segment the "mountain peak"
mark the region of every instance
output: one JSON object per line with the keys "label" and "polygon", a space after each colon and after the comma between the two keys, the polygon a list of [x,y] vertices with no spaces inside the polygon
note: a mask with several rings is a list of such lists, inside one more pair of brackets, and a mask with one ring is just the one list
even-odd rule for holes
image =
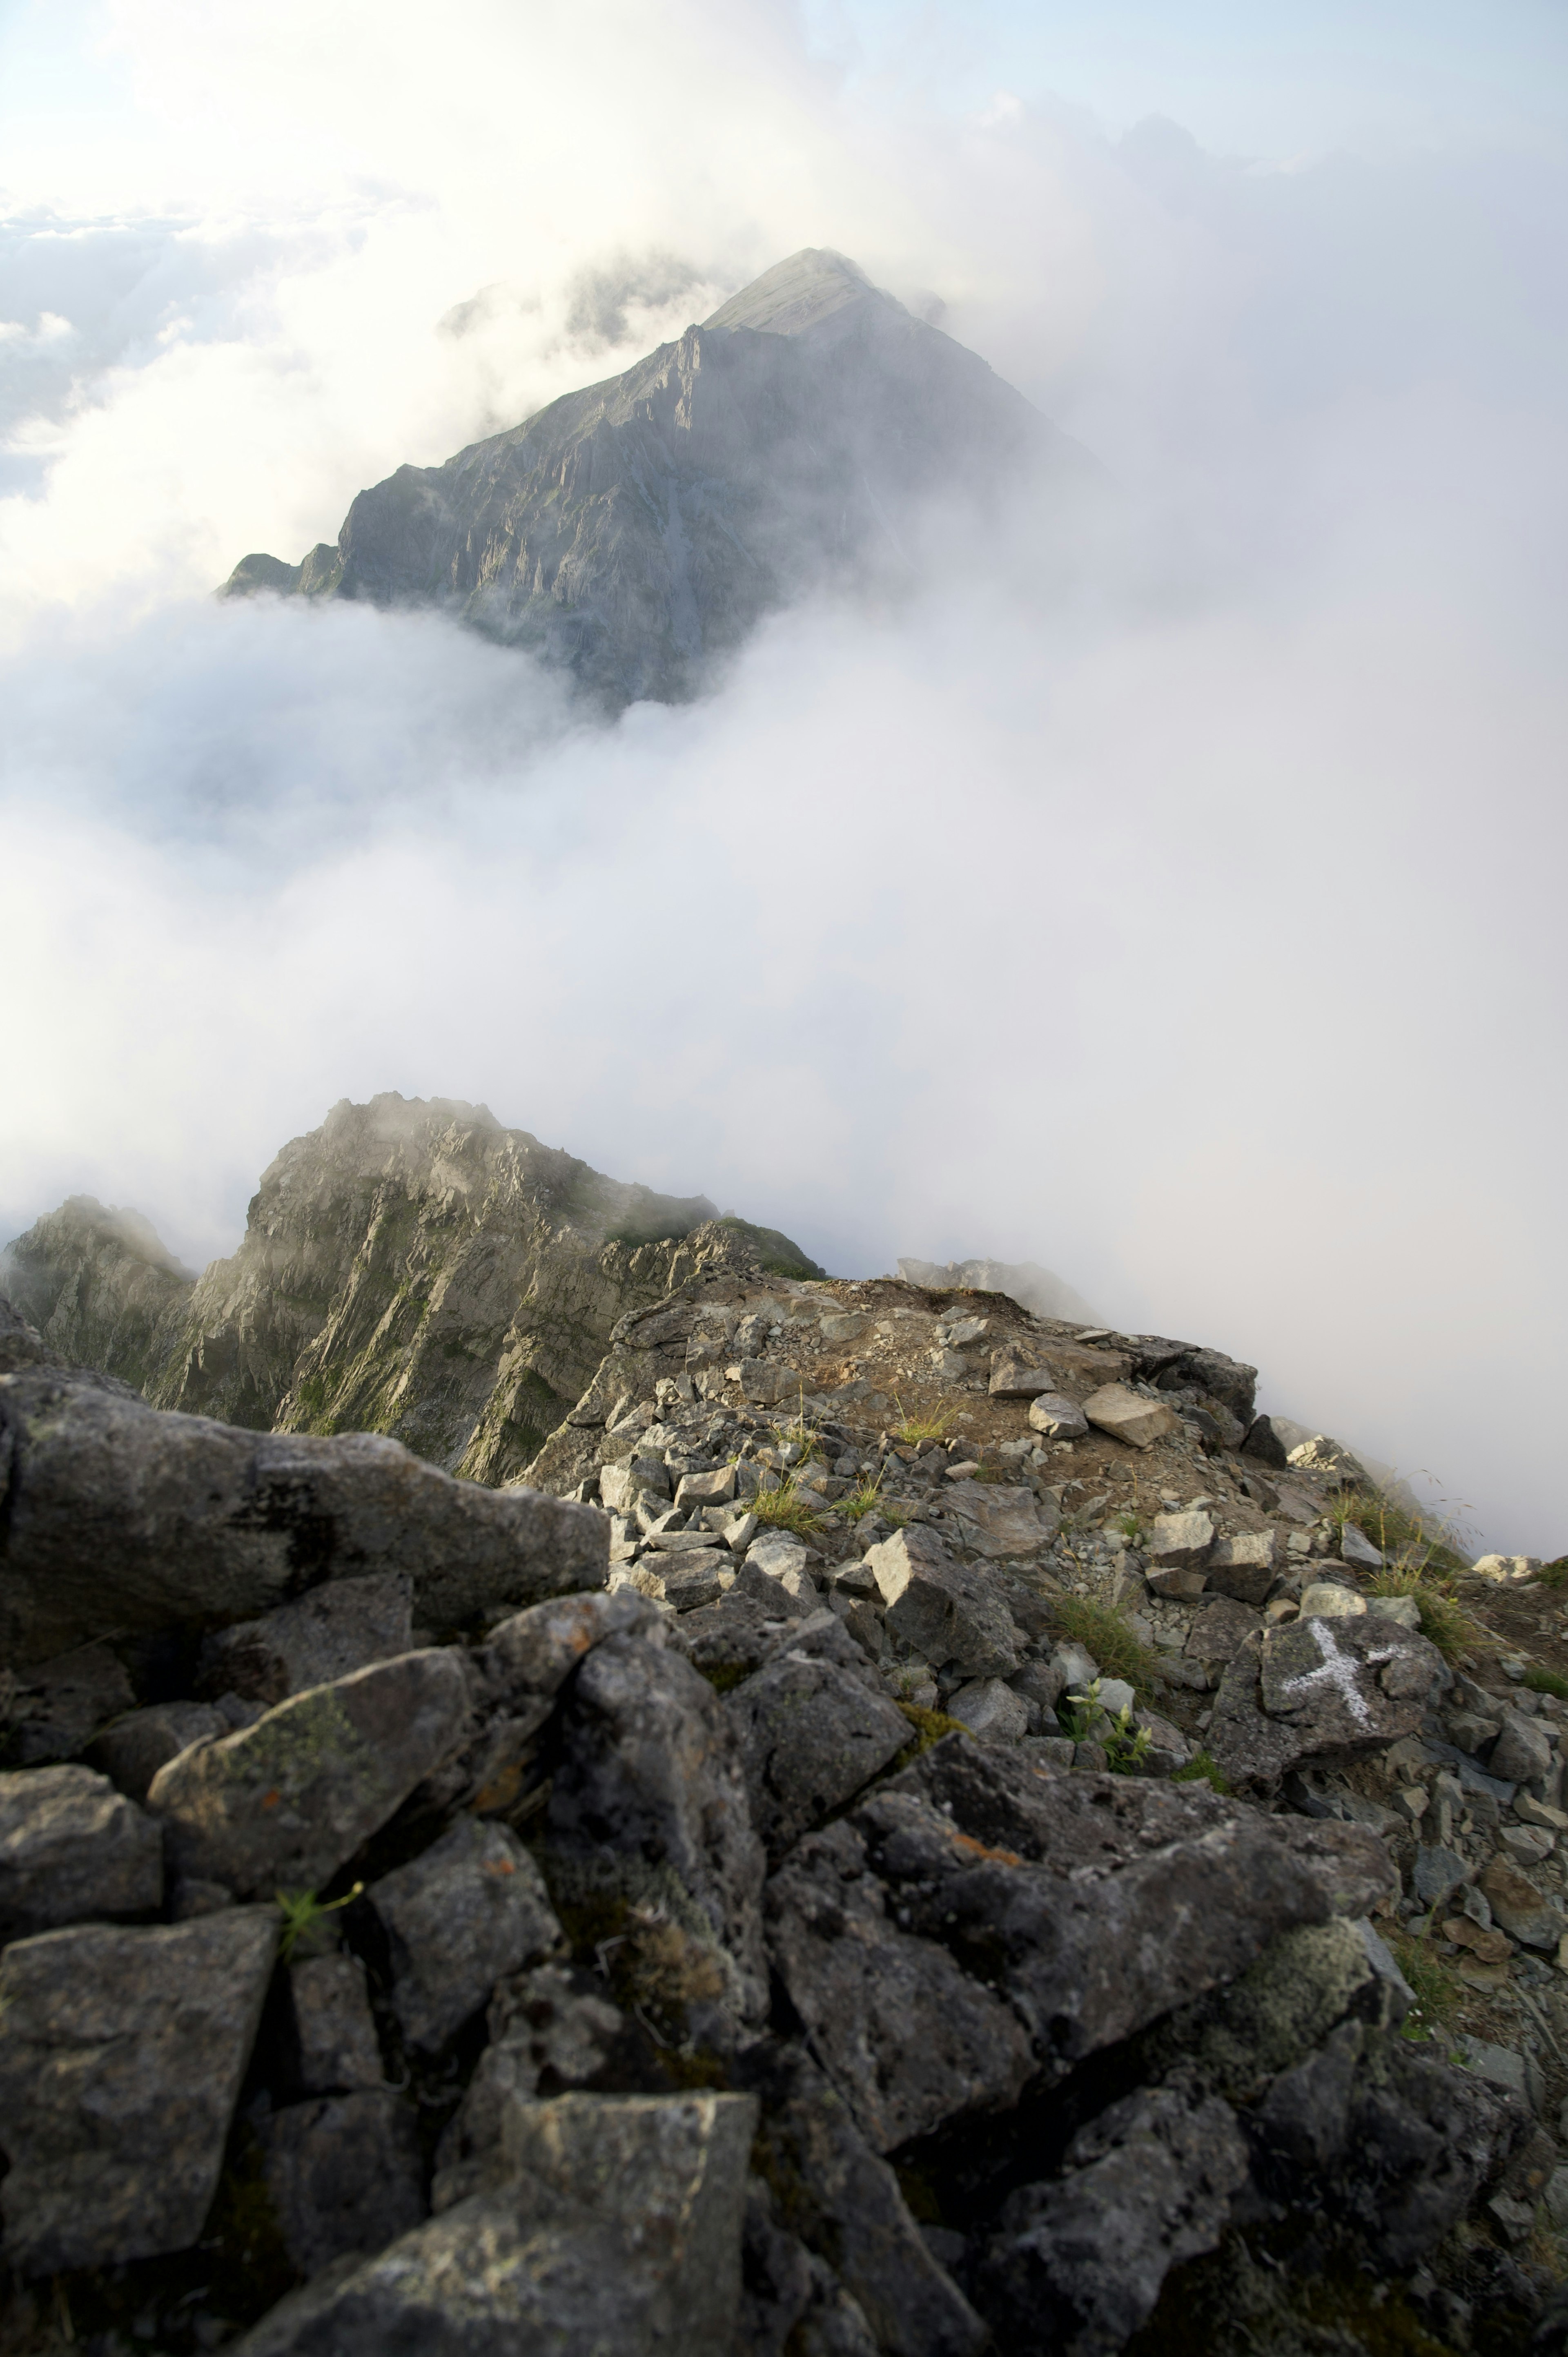
{"label": "mountain peak", "polygon": [[783,336],[802,335],[848,307],[870,301],[897,311],[903,307],[876,288],[854,262],[831,249],[805,248],[776,264],[725,302],[703,325],[708,328],[746,328]]}

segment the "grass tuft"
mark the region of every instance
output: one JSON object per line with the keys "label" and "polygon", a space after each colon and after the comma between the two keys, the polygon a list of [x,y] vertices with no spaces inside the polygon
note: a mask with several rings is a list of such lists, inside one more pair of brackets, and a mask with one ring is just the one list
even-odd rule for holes
{"label": "grass tuft", "polygon": [[796,1489],[792,1481],[786,1480],[778,1490],[759,1492],[747,1505],[746,1511],[754,1514],[759,1523],[787,1530],[799,1537],[809,1538],[821,1533],[823,1523],[805,1495]]}
{"label": "grass tuft", "polygon": [[1523,1682],[1526,1687],[1535,1692],[1550,1695],[1561,1699],[1568,1698],[1568,1679],[1556,1673],[1539,1666],[1532,1666],[1526,1671]]}
{"label": "grass tuft", "polygon": [[1568,1556],[1563,1556],[1544,1564],[1535,1577],[1538,1583],[1552,1588],[1561,1588],[1568,1586]]}
{"label": "grass tuft", "polygon": [[1421,1631],[1450,1662],[1456,1659],[1476,1645],[1487,1643],[1485,1634],[1458,1603],[1448,1580],[1432,1578],[1427,1573],[1410,1569],[1387,1569],[1373,1576],[1368,1586],[1369,1594],[1414,1597],[1420,1615]]}
{"label": "grass tuft", "polygon": [[1201,1749],[1188,1763],[1173,1772],[1170,1781],[1206,1781],[1220,1795],[1229,1795],[1232,1789],[1228,1779],[1217,1762],[1207,1750]]}
{"label": "grass tuft", "polygon": [[856,1523],[870,1512],[885,1512],[880,1495],[882,1476],[862,1480],[855,1490],[838,1501],[836,1511],[852,1523]]}
{"label": "grass tuft", "polygon": [[1451,1576],[1468,1570],[1468,1564],[1442,1536],[1434,1534],[1420,1518],[1380,1491],[1370,1489],[1358,1489],[1341,1493],[1327,1509],[1328,1518],[1341,1530],[1348,1522],[1386,1555],[1396,1554],[1402,1548],[1414,1546],[1428,1550],[1427,1566]]}
{"label": "grass tuft", "polygon": [[902,1421],[890,1430],[892,1438],[906,1445],[913,1445],[924,1440],[939,1440],[948,1437],[956,1421],[956,1410],[935,1411],[922,1415],[907,1414],[900,1400],[895,1400]]}
{"label": "grass tuft", "polygon": [[1119,1611],[1094,1599],[1065,1595],[1051,1596],[1049,1602],[1053,1620],[1069,1639],[1083,1645],[1093,1656],[1102,1674],[1131,1684],[1141,1699],[1147,1699],[1159,1675],[1158,1663]]}
{"label": "grass tuft", "polygon": [[1457,1978],[1426,1942],[1411,1937],[1408,1933],[1388,1928],[1384,1935],[1416,1999],[1403,2023],[1402,2035],[1415,2041],[1437,2035],[1453,2019],[1464,1994]]}
{"label": "grass tuft", "polygon": [[904,1699],[895,1705],[914,1728],[916,1739],[897,1755],[896,1766],[901,1768],[950,1735],[955,1733],[967,1735],[971,1732],[962,1722],[939,1710],[929,1710]]}

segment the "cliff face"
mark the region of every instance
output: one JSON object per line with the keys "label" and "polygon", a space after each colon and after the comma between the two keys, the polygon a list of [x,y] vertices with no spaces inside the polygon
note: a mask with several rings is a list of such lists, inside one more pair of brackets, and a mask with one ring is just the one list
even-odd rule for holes
{"label": "cliff face", "polygon": [[900,536],[921,499],[993,493],[1024,465],[1053,460],[1066,476],[1083,470],[1082,457],[977,356],[913,317],[840,254],[806,249],[621,376],[564,397],[517,427],[466,448],[439,468],[405,467],[354,500],[334,548],[320,543],[297,567],[259,554],[244,558],[225,587],[231,595],[263,591],[446,608],[499,639],[531,648],[613,706],[644,696],[673,701],[694,691],[710,659],[741,641],[761,615],[821,580],[905,565]]}
{"label": "cliff face", "polygon": [[431,1461],[495,1485],[529,1462],[590,1381],[617,1318],[707,1268],[773,1264],[804,1275],[813,1268],[787,1240],[717,1216],[706,1199],[674,1200],[608,1178],[471,1105],[386,1095],[362,1107],[340,1103],[319,1129],[287,1145],[263,1176],[240,1250],[194,1281],[170,1259],[145,1222],[76,1199],[11,1247],[5,1282],[16,1305],[60,1354],[133,1381],[156,1404],[262,1430],[385,1432]]}
{"label": "cliff face", "polygon": [[148,1222],[134,1211],[104,1206],[90,1196],[74,1196],[9,1246],[0,1260],[0,1287],[60,1360],[111,1371],[141,1388],[161,1375],[196,1280],[168,1252]]}

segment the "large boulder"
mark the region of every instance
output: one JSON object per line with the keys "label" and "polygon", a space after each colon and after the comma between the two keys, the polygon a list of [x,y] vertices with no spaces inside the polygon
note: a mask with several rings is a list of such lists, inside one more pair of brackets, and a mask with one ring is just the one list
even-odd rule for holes
{"label": "large boulder", "polygon": [[937,1668],[950,1663],[971,1676],[1010,1675],[1018,1667],[1017,1635],[1004,1593],[993,1576],[980,1567],[961,1566],[926,1525],[911,1524],[867,1550],[865,1559],[886,1607],[886,1625],[893,1634]]}
{"label": "large boulder", "polygon": [[824,1832],[805,1836],[768,1886],[769,1951],[790,1998],[864,2133],[884,2151],[960,2114],[1009,2105],[1030,2079],[1050,2080],[1241,1972],[1280,1932],[1339,1913],[1363,1914],[1394,1886],[1393,1868],[1376,1836],[1351,1825],[1266,1815],[1205,1788],[1036,1768],[1015,1753],[950,1736]]}
{"label": "large boulder", "polygon": [[1185,2080],[1172,2086],[1145,2089],[1112,2105],[1073,2138],[1058,2178],[1022,2187],[1009,2198],[983,2266],[985,2306],[1007,2349],[1046,2347],[1069,2357],[1110,2357],[1147,2319],[1171,2267],[1216,2247],[1229,2221],[1232,2198],[1248,2178],[1249,2150],[1229,2104]]}
{"label": "large boulder", "polygon": [[521,1606],[559,1591],[603,1587],[607,1574],[608,1521],[596,1510],[528,1490],[492,1491],[439,1471],[393,1441],[368,1432],[328,1438],[255,1432],[159,1409],[84,1373],[30,1369],[0,1379],[0,1655],[18,1664],[43,1661],[106,1633],[162,1630],[173,1624],[211,1629],[263,1615],[329,1578],[400,1572],[412,1577],[417,1616],[438,1628],[462,1624],[499,1605]]}
{"label": "large boulder", "polygon": [[468,1684],[461,1658],[447,1648],[411,1652],[296,1695],[231,1737],[191,1747],[158,1770],[148,1791],[147,1806],[166,1822],[172,1861],[185,1879],[222,1885],[241,1897],[323,1887],[463,1738],[468,1721]]}
{"label": "large boulder", "polygon": [[741,2234],[757,2101],[748,2095],[701,2093],[658,2097],[576,2094],[510,2107],[506,2128],[510,2175],[500,2188],[462,2201],[359,2267],[340,2266],[284,2301],[235,2346],[236,2357],[387,2357],[391,2351],[418,2351],[422,2357],[517,2357],[521,2350],[610,2357],[731,2357],[741,2290]]}
{"label": "large boulder", "polygon": [[751,1823],[743,1760],[736,1726],[712,1687],[685,1660],[638,1635],[611,1637],[587,1656],[564,1703],[548,1819],[551,1838],[563,1851],[627,1865],[629,1889],[638,1880],[638,1867],[669,1878],[692,1905],[731,1969],[733,2002],[746,2018],[760,2018],[768,2005],[760,1903],[765,1867],[764,1849]]}
{"label": "large boulder", "polygon": [[736,1687],[725,1704],[738,1733],[753,1822],[773,1862],[804,1832],[843,1804],[890,1762],[911,1739],[911,1725],[883,1692],[864,1659],[853,1668],[791,1647]]}
{"label": "large boulder", "polygon": [[200,2235],[217,2184],[232,2114],[271,1975],[279,1922],[272,1908],[231,1909],[172,1927],[121,1928],[91,1923],[15,1943],[0,1953],[0,2147],[9,2166],[0,2189],[6,2261],[26,2276],[183,2251]]}
{"label": "large boulder", "polygon": [[1208,1738],[1209,1749],[1232,1785],[1269,1788],[1290,1770],[1306,1766],[1342,1763],[1417,1733],[1451,1676],[1438,1650],[1419,1634],[1375,1614],[1331,1617],[1315,1615],[1250,1636],[1231,1658],[1218,1693]]}

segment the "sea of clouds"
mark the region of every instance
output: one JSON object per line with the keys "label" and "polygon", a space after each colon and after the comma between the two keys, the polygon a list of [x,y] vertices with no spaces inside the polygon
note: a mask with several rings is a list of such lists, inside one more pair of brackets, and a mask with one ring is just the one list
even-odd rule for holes
{"label": "sea of clouds", "polygon": [[[1118,1323],[1210,1340],[1262,1366],[1265,1399],[1434,1482],[1491,1544],[1562,1551],[1555,1405],[1564,1387],[1562,857],[1565,173],[1552,142],[1499,133],[1251,162],[1208,154],[1173,124],[1100,124],[1059,99],[1004,92],[965,113],[843,68],[778,6],[275,6],[260,24],[200,0],[124,0],[74,23],[96,96],[89,127],[10,139],[0,254],[0,701],[5,1001],[0,1237],[75,1191],[140,1208],[193,1264],[233,1245],[259,1169],[340,1096],[464,1096],[607,1169],[781,1225],[837,1272],[876,1273],[901,1253],[1043,1259]],[[214,603],[209,589],[248,549],[296,558],[398,462],[426,463],[639,355],[785,253],[830,244],[983,354],[1101,460],[1111,490],[1092,537],[1022,495],[1006,532],[933,531],[926,578],[877,611],[824,603],[777,618],[700,704],[596,722],[534,666],[429,616]]]}

